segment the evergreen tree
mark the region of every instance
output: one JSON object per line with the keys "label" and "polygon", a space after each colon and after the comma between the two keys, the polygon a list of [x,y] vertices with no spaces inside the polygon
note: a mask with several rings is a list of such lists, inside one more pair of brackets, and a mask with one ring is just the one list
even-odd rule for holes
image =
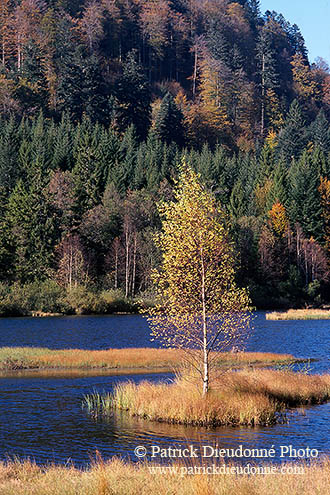
{"label": "evergreen tree", "polygon": [[318,114],[314,122],[311,124],[310,129],[311,138],[315,145],[319,146],[320,150],[321,150],[326,154],[330,152],[330,126],[323,109],[321,109]]}
{"label": "evergreen tree", "polygon": [[170,94],[168,92],[162,100],[159,111],[157,115],[154,128],[154,132],[157,138],[169,144],[174,141],[181,147],[184,143],[183,115]]}
{"label": "evergreen tree", "polygon": [[285,158],[289,163],[292,158],[298,158],[304,149],[307,140],[305,123],[300,106],[297,100],[294,100],[290,107],[283,127],[279,135],[278,140],[277,152]]}
{"label": "evergreen tree", "polygon": [[37,174],[30,188],[26,188],[20,180],[9,198],[8,207],[5,220],[9,231],[9,236],[8,243],[13,251],[12,259],[15,272],[15,278],[22,282],[32,281],[36,279],[41,279],[49,275],[54,263],[54,250],[57,238],[56,223],[56,218],[47,197],[45,193],[45,188],[40,174]]}
{"label": "evergreen tree", "polygon": [[271,35],[266,28],[262,28],[260,31],[256,47],[258,66],[258,72],[260,84],[261,109],[260,124],[260,133],[262,137],[264,135],[265,127],[266,105],[266,101],[267,90],[272,90],[278,86],[278,75],[276,71],[275,64],[276,64],[274,51],[272,45]]}
{"label": "evergreen tree", "polygon": [[96,136],[85,132],[81,138],[79,146],[77,151],[75,165],[72,171],[72,175],[74,182],[74,189],[76,200],[76,211],[78,215],[80,215],[100,202],[104,186],[103,180],[104,176],[103,163],[99,148],[99,144]]}
{"label": "evergreen tree", "polygon": [[127,130],[124,135],[118,151],[118,161],[110,168],[109,172],[108,181],[113,183],[117,191],[123,196],[129,188],[132,188],[134,184],[134,171],[136,162],[138,143],[135,128],[132,124]]}
{"label": "evergreen tree", "polygon": [[10,193],[14,187],[19,176],[18,158],[19,140],[19,132],[18,127],[14,119],[11,118],[8,122],[3,122],[0,134],[0,183],[3,193]]}
{"label": "evergreen tree", "polygon": [[246,209],[246,204],[243,187],[240,180],[236,182],[231,194],[229,202],[228,207],[229,212],[232,218],[237,221],[240,217],[244,216]]}
{"label": "evergreen tree", "polygon": [[289,172],[290,184],[291,188],[290,195],[290,206],[289,211],[292,223],[299,223],[306,236],[312,237],[317,240],[322,240],[322,216],[321,197],[319,189],[320,179],[317,169],[313,164],[310,155],[305,151],[299,161],[293,163]]}
{"label": "evergreen tree", "polygon": [[279,161],[273,172],[272,177],[272,186],[269,195],[268,202],[269,210],[273,204],[277,203],[281,203],[285,208],[288,203],[288,178],[287,169],[283,160],[279,160]]}
{"label": "evergreen tree", "polygon": [[104,124],[108,123],[109,115],[109,108],[108,103],[109,89],[108,89],[100,69],[101,66],[99,58],[95,55],[94,55],[84,58],[82,69],[83,75],[83,85],[81,89],[83,104],[83,110],[87,117],[93,122],[99,122]]}
{"label": "evergreen tree", "polygon": [[117,81],[115,87],[115,94],[118,104],[116,110],[116,123],[120,131],[122,132],[133,124],[135,127],[137,135],[140,139],[146,138],[151,122],[151,97],[149,85],[146,78],[143,73],[142,69],[135,60],[136,55],[134,51],[128,54],[123,66],[123,72]]}
{"label": "evergreen tree", "polygon": [[80,120],[82,117],[84,109],[84,102],[82,90],[84,85],[83,59],[81,46],[76,48],[69,44],[61,56],[60,65],[60,75],[57,94],[58,98],[58,111],[69,111],[72,118],[76,121]]}

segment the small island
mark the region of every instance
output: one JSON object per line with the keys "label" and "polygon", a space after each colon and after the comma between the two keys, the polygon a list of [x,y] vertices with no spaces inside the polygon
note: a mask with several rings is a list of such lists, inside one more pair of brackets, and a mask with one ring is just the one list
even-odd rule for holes
{"label": "small island", "polygon": [[269,320],[316,320],[326,319],[324,320],[330,319],[330,309],[291,309],[285,312],[272,312],[266,314],[266,319]]}

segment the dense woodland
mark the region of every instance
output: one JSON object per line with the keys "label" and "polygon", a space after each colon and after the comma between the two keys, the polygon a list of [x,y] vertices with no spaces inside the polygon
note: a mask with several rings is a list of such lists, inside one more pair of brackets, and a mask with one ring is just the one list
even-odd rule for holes
{"label": "dense woodland", "polygon": [[275,11],[261,14],[258,0],[96,0],[0,0],[0,314],[17,314],[33,309],[49,311],[106,311],[116,299],[152,297],[151,272],[160,260],[152,236],[161,227],[156,202],[171,199],[174,182],[183,159],[197,171],[224,209],[236,251],[238,283],[250,288],[252,299],[258,307],[322,304],[330,301],[330,69],[322,58],[311,65],[301,30]]}

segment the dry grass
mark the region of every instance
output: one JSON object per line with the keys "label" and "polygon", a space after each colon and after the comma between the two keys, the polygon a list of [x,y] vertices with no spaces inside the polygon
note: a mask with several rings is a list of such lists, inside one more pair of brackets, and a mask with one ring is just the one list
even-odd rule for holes
{"label": "dry grass", "polygon": [[[13,369],[116,369],[127,369],[168,370],[179,366],[183,356],[179,350],[171,349],[136,348],[97,350],[82,350],[78,349],[52,350],[46,348],[12,347],[2,347],[0,351],[0,369],[4,370]],[[276,363],[287,363],[296,361],[292,355],[286,354],[258,353],[219,353],[218,366],[267,365],[272,365]]]}
{"label": "dry grass", "polygon": [[0,495],[153,495],[230,495],[234,494],[247,495],[300,495],[306,493],[324,495],[329,493],[330,465],[330,460],[326,458],[321,462],[310,465],[302,464],[286,464],[286,472],[280,472],[281,466],[276,474],[263,475],[259,474],[250,476],[231,474],[205,475],[199,474],[183,475],[185,467],[181,465],[173,465],[177,472],[170,470],[152,474],[151,465],[147,463],[136,465],[116,459],[106,462],[99,462],[87,470],[79,470],[72,467],[62,467],[50,466],[45,468],[39,467],[27,461],[22,463],[14,462],[0,464]]}
{"label": "dry grass", "polygon": [[212,381],[212,388],[206,398],[201,396],[200,383],[190,378],[179,377],[173,384],[155,384],[145,381],[137,385],[131,382],[122,383],[117,386],[112,395],[108,394],[101,396],[96,393],[86,397],[87,406],[91,413],[95,415],[111,413],[113,408],[124,410],[134,416],[139,416],[154,421],[205,426],[234,425],[270,425],[283,418],[284,407],[321,403],[330,399],[330,375],[308,375],[286,371],[278,371],[262,369],[252,371],[244,370],[237,372],[228,371],[219,376]]}
{"label": "dry grass", "polygon": [[266,314],[266,320],[303,320],[324,319],[330,319],[330,310],[312,309],[303,309],[295,310],[291,309],[286,312],[274,312]]}

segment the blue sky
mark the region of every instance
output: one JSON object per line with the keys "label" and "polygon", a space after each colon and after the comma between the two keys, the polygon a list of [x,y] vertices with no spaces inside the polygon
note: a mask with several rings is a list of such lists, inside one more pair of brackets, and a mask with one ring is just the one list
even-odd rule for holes
{"label": "blue sky", "polygon": [[330,64],[330,0],[261,0],[261,9],[263,14],[267,10],[273,10],[284,15],[285,18],[292,24],[296,23],[299,27],[305,39],[307,48],[309,52],[309,56],[310,62],[313,62],[317,56],[324,58]]}

